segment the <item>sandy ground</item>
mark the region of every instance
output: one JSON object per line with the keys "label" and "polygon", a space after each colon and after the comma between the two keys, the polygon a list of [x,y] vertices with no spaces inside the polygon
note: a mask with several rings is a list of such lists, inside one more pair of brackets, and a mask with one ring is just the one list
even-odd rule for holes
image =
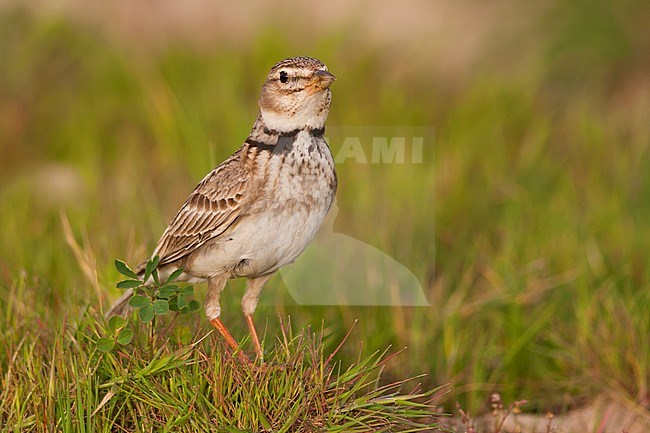
{"label": "sandy ground", "polygon": [[[634,405],[623,402],[606,397],[599,397],[591,404],[584,408],[572,411],[562,416],[553,416],[551,420],[552,432],[563,433],[650,433],[650,414]],[[504,433],[518,432],[525,433],[548,433],[549,418],[543,415],[535,415],[521,414],[515,417],[509,417],[503,427]],[[476,426],[479,431],[485,432],[492,431],[495,419],[489,414],[483,416],[476,420]]]}

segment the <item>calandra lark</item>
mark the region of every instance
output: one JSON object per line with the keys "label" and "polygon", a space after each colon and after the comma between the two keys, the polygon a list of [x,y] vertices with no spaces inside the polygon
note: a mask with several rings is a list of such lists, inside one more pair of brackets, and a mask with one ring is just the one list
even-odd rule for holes
{"label": "calandra lark", "polygon": [[[314,238],[332,204],[338,186],[332,154],[323,136],[331,101],[330,86],[335,78],[321,61],[308,57],[296,57],[281,61],[272,67],[261,90],[258,116],[247,139],[234,154],[210,172],[192,192],[163,234],[152,256],[160,256],[158,273],[164,278],[180,267],[185,271],[179,280],[195,283],[207,280],[208,288],[205,304],[206,315],[233,350],[237,350],[237,344],[220,319],[220,294],[230,278],[247,277],[247,288],[242,300],[242,307],[258,357],[263,353],[252,319],[262,287],[278,269],[293,262]],[[132,293],[126,293],[113,306],[109,314],[123,310]]]}

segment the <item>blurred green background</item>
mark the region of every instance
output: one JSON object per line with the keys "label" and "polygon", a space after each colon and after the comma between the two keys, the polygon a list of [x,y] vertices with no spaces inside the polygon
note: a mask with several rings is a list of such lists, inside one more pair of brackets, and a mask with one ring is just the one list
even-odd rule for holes
{"label": "blurred green background", "polygon": [[[273,336],[280,318],[289,314],[295,327],[324,325],[334,344],[359,319],[343,355],[354,359],[361,346],[368,352],[392,345],[409,347],[390,374],[427,374],[423,381],[430,386],[452,383],[450,398],[473,410],[483,408],[490,391],[502,391],[506,400],[526,398],[533,409],[561,411],[605,394],[646,410],[650,404],[650,37],[650,9],[647,2],[448,2],[283,4],[177,3],[117,2],[100,5],[71,2],[4,3],[0,8],[0,318],[5,337],[35,326],[50,329],[88,306],[98,311],[118,296],[115,257],[136,265],[149,254],[170,218],[200,178],[242,144],[256,116],[258,92],[269,68],[280,59],[300,54],[321,58],[337,76],[329,126],[433,126],[436,143],[424,149],[422,164],[341,164],[336,230],[374,245],[408,267],[420,280],[432,307],[303,307],[292,304],[277,278],[268,285],[255,320]],[[241,281],[225,293],[224,321],[238,338],[246,334],[240,311]],[[62,221],[67,219],[81,248],[76,251],[66,243]],[[10,352],[0,354],[4,370]]]}

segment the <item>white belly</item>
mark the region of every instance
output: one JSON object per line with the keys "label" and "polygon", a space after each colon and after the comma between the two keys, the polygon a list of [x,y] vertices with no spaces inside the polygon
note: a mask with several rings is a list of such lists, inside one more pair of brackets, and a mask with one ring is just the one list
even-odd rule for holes
{"label": "white belly", "polygon": [[238,265],[233,272],[233,276],[242,277],[261,275],[272,272],[294,261],[313,239],[321,226],[329,207],[321,206],[317,209],[313,209],[310,213],[303,208],[295,212],[283,212],[275,215],[269,214],[263,218],[254,222],[244,224],[233,233],[233,245],[238,238],[242,243],[236,242],[245,248],[236,247],[238,253]]}

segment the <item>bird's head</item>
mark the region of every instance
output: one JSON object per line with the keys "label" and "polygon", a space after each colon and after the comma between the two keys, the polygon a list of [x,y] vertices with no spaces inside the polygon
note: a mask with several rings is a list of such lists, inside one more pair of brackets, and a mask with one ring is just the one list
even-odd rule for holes
{"label": "bird's head", "polygon": [[303,128],[318,129],[323,128],[330,108],[331,96],[330,86],[336,78],[327,70],[327,66],[317,59],[306,57],[294,57],[282,61],[273,66],[262,88],[259,103],[261,116],[267,128],[281,132],[287,132]]}

